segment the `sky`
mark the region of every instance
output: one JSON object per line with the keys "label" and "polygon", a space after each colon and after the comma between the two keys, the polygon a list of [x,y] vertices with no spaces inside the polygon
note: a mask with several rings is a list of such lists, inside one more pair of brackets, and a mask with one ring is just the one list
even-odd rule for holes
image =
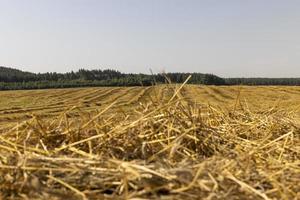
{"label": "sky", "polygon": [[122,72],[139,73],[149,73],[151,68],[154,73],[164,72],[190,72],[211,73],[224,77],[300,77],[300,0],[294,0],[129,0],[0,0],[0,66],[5,66],[33,72],[65,72],[82,68],[89,69],[115,69]]}

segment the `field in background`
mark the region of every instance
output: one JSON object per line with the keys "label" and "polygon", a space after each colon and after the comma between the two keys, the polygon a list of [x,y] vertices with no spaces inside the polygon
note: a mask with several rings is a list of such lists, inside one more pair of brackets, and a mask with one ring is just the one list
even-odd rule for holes
{"label": "field in background", "polygon": [[153,87],[132,87],[92,88],[20,91],[4,91],[0,93],[0,199],[78,199],[82,200],[95,199],[215,199],[262,199],[266,200],[277,199],[300,199],[300,125],[299,121],[300,87],[254,87],[183,85],[160,85]]}
{"label": "field in background", "polygon": [[[18,122],[32,118],[32,114],[44,118],[50,118],[58,115],[62,112],[75,106],[77,108],[72,112],[76,117],[76,113],[84,111],[91,113],[103,109],[114,101],[118,101],[110,111],[118,111],[118,113],[128,112],[132,111],[134,107],[140,103],[144,103],[158,100],[164,102],[171,98],[175,88],[179,86],[173,85],[161,85],[154,87],[111,87],[89,88],[61,89],[35,90],[5,91],[0,91],[0,126],[4,127],[14,122]],[[300,87],[286,86],[212,86],[187,85],[181,90],[179,95],[183,98],[185,102],[192,104],[210,104],[224,110],[228,110],[233,109],[237,102],[237,97],[242,105],[254,109],[266,109],[275,106],[292,111],[299,112],[300,98]]]}

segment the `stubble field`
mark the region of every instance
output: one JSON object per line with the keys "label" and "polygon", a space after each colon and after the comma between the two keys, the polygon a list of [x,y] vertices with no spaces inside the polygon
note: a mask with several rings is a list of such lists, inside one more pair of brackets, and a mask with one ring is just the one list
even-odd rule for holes
{"label": "stubble field", "polygon": [[115,87],[60,89],[17,91],[0,91],[0,199],[296,199],[300,198],[300,147],[300,127],[299,123],[300,87],[268,86],[212,86],[190,85],[160,85],[152,87]]}
{"label": "stubble field", "polygon": [[[116,104],[110,110],[110,112],[118,111],[123,112],[133,111],[135,107],[141,103],[146,103],[152,101],[167,102],[172,95],[177,86],[173,85],[162,85],[153,87],[116,87],[84,88],[37,90],[5,91],[0,91],[0,124],[4,125],[29,119],[34,115],[44,118],[49,118],[57,116],[68,109],[77,106],[74,110],[74,115],[79,112],[83,111],[88,112],[95,112],[104,108],[116,100]],[[182,100],[190,104],[210,104],[221,109],[226,110],[233,109],[236,104],[237,97],[239,101],[238,104],[242,103],[244,106],[248,106],[252,110],[267,109],[276,106],[281,109],[285,109],[289,111],[299,112],[300,104],[300,87],[270,86],[263,86],[259,87],[249,86],[207,86],[187,85],[181,89],[179,94]]]}

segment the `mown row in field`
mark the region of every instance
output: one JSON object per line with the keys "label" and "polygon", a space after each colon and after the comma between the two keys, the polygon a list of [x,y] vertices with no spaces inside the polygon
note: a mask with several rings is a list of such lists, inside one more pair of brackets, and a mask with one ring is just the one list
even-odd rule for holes
{"label": "mown row in field", "polygon": [[[59,115],[61,112],[76,106],[73,112],[75,116],[78,109],[85,111],[95,111],[103,108],[115,101],[117,101],[113,109],[120,112],[124,112],[131,111],[133,106],[143,102],[143,103],[155,100],[164,102],[168,100],[172,95],[177,86],[175,85],[161,85],[153,87],[111,87],[89,88],[65,89],[38,90],[18,91],[4,91],[0,92],[0,125],[16,122],[31,118],[32,113],[40,117],[50,117]],[[248,106],[254,108],[270,108],[277,105],[284,109],[293,110],[297,110],[300,103],[300,87],[264,86],[258,87],[244,86],[240,87],[236,86],[210,86],[186,85],[180,92],[181,97],[190,104],[211,104],[219,107],[224,110],[228,110],[238,106],[237,98],[244,106]]]}
{"label": "mown row in field", "polygon": [[[5,115],[13,115],[20,117],[28,111],[46,115],[56,108],[60,116],[51,118],[37,116],[12,126],[8,129],[2,129],[0,136],[0,199],[92,199],[210,199],[262,199],[266,200],[281,199],[300,199],[300,126],[298,115],[284,110],[293,110],[299,101],[298,88],[254,87],[245,87],[241,89],[236,87],[211,87],[165,85],[156,87],[110,88],[93,88],[81,90],[63,90],[33,91],[31,97],[28,92],[10,94],[17,97],[12,99],[18,105],[18,101],[28,99],[22,114],[19,108],[4,109]],[[77,104],[77,110],[59,111]],[[283,101],[279,106],[272,108],[279,100]],[[243,102],[247,96],[248,103]],[[215,106],[207,105],[207,102]],[[13,110],[18,111],[9,114]]]}

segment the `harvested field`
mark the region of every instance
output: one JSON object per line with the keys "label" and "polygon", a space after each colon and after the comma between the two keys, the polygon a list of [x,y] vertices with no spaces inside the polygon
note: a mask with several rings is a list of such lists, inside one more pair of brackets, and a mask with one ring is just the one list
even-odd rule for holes
{"label": "harvested field", "polygon": [[0,143],[0,199],[300,199],[300,126],[299,119],[300,87],[236,87],[185,85],[162,85],[153,87],[91,88],[0,92],[0,124],[1,128]]}
{"label": "harvested field", "polygon": [[[114,106],[114,110],[120,110],[129,111],[141,102],[146,103],[150,101],[154,101],[167,102],[172,95],[175,85],[162,85],[154,87],[112,87],[66,89],[32,90],[20,91],[0,91],[0,125],[4,126],[13,123],[22,122],[23,120],[30,119],[32,114],[45,118],[50,118],[58,115],[67,109],[76,106],[75,113],[79,110],[91,112],[102,109],[114,101],[118,101]],[[239,96],[240,102],[252,109],[267,109],[276,106],[283,109],[299,113],[300,99],[300,87],[282,86],[262,86],[258,87],[244,86],[210,86],[186,85],[180,92],[181,97],[190,104],[210,104],[225,110],[231,110],[235,105],[237,96]]]}

